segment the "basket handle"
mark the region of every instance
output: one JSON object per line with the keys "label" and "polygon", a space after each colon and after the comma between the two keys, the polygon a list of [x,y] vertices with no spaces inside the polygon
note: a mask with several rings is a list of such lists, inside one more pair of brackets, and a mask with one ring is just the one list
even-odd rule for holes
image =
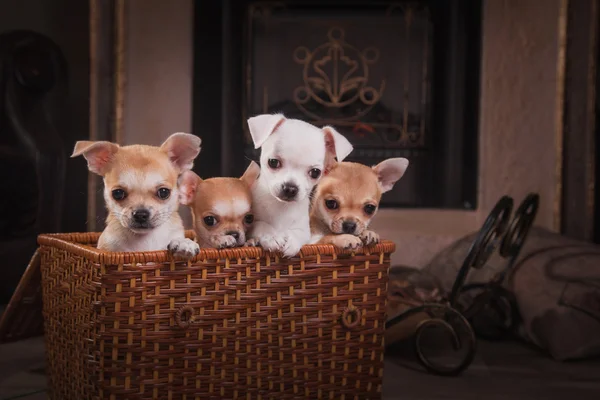
{"label": "basket handle", "polygon": [[180,328],[185,330],[189,328],[195,321],[194,310],[190,305],[186,305],[181,307],[176,311],[175,316],[175,321]]}

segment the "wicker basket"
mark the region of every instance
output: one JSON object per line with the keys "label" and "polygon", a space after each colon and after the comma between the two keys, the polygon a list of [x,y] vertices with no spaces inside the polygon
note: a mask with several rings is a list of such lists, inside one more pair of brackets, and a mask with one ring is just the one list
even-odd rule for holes
{"label": "wicker basket", "polygon": [[387,241],[354,254],[337,251],[330,245],[306,245],[298,257],[285,260],[256,248],[202,250],[193,262],[175,262],[165,251],[137,253],[108,253],[93,248],[99,234],[40,235],[44,325],[47,350],[50,398],[64,400],[105,399],[231,399],[239,398],[376,399],[381,397],[387,275],[394,244]]}

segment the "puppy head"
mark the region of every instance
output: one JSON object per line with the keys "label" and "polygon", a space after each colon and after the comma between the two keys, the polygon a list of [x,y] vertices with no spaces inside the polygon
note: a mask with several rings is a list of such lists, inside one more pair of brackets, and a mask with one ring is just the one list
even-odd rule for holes
{"label": "puppy head", "polygon": [[260,160],[261,173],[268,185],[271,194],[279,200],[287,202],[304,200],[308,196],[323,174],[327,170],[337,161],[341,161],[352,151],[353,147],[345,137],[330,127],[325,127],[321,129],[302,121],[293,119],[287,119],[281,114],[270,115],[266,114],[250,118],[248,122],[249,128],[255,148],[262,148]]}
{"label": "puppy head", "polygon": [[339,234],[344,233],[348,234],[359,235],[367,228],[378,208],[382,194],[392,189],[394,185],[403,175],[409,163],[407,159],[401,158],[395,158],[386,160],[371,168],[361,164],[347,162],[337,163],[317,187],[314,199],[313,209],[317,216],[329,229],[332,233]]}
{"label": "puppy head", "polygon": [[136,233],[145,233],[167,221],[178,209],[177,177],[183,172],[192,168],[194,160],[200,151],[201,139],[191,134],[174,133],[160,147],[141,145],[122,146],[104,141],[95,142],[85,141],[77,142],[72,157],[82,155],[87,160],[89,171],[104,177],[104,197],[111,216],[116,218],[122,226]]}
{"label": "puppy head", "polygon": [[213,178],[204,180],[191,171],[184,172],[180,178],[180,202],[191,207],[194,223],[194,231],[201,242],[213,244],[215,241],[210,237],[232,236],[239,247],[246,242],[246,234],[254,219],[251,209],[252,198],[250,189],[260,173],[260,167],[253,161],[241,178]]}

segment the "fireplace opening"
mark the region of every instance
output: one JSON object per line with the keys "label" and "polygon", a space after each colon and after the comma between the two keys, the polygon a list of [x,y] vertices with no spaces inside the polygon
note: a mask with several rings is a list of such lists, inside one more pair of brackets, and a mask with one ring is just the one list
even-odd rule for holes
{"label": "fireplace opening", "polygon": [[404,178],[382,201],[382,207],[404,207],[472,209],[476,207],[481,0],[435,1],[410,2],[304,1],[195,1],[193,130],[204,139],[204,148],[217,149],[199,158],[197,168],[201,176],[240,175],[251,159],[257,160],[259,153],[252,147],[245,119],[257,114],[282,112],[289,118],[299,118],[318,126],[331,125],[348,138],[356,149],[347,160],[373,165],[389,157],[407,157],[411,164]]}

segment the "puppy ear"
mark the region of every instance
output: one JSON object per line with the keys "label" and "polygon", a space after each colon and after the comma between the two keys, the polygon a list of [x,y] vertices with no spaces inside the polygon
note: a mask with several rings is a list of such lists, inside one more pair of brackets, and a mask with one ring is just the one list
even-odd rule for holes
{"label": "puppy ear", "polygon": [[380,185],[383,193],[387,192],[392,189],[394,185],[404,174],[409,164],[408,160],[404,158],[392,158],[383,161],[377,165],[373,167],[374,170],[377,174]]}
{"label": "puppy ear", "polygon": [[200,152],[201,148],[201,139],[194,135],[186,133],[174,133],[161,145],[160,149],[168,155],[171,161],[181,172],[192,169],[194,161]]}
{"label": "puppy ear", "polygon": [[256,149],[260,148],[271,134],[286,120],[283,114],[262,114],[248,119],[247,124],[248,122],[249,129],[255,148]]}
{"label": "puppy ear", "polygon": [[71,158],[82,155],[87,161],[89,170],[101,176],[105,175],[115,153],[119,150],[119,146],[117,144],[105,141],[100,141],[96,142],[92,141],[78,141],[75,145]]}
{"label": "puppy ear", "polygon": [[191,170],[183,172],[179,178],[179,200],[181,204],[187,205],[191,205],[195,197],[197,191],[198,185],[201,181],[201,178]]}
{"label": "puppy ear", "polygon": [[333,128],[329,126],[324,126],[323,131],[325,138],[326,155],[325,164],[326,169],[328,169],[336,162],[335,158],[337,158],[337,162],[341,162],[354,150],[352,145],[345,136],[339,133]]}
{"label": "puppy ear", "polygon": [[242,181],[249,187],[250,187],[254,184],[258,177],[260,173],[260,167],[256,162],[252,161],[251,162],[244,173],[240,179]]}

